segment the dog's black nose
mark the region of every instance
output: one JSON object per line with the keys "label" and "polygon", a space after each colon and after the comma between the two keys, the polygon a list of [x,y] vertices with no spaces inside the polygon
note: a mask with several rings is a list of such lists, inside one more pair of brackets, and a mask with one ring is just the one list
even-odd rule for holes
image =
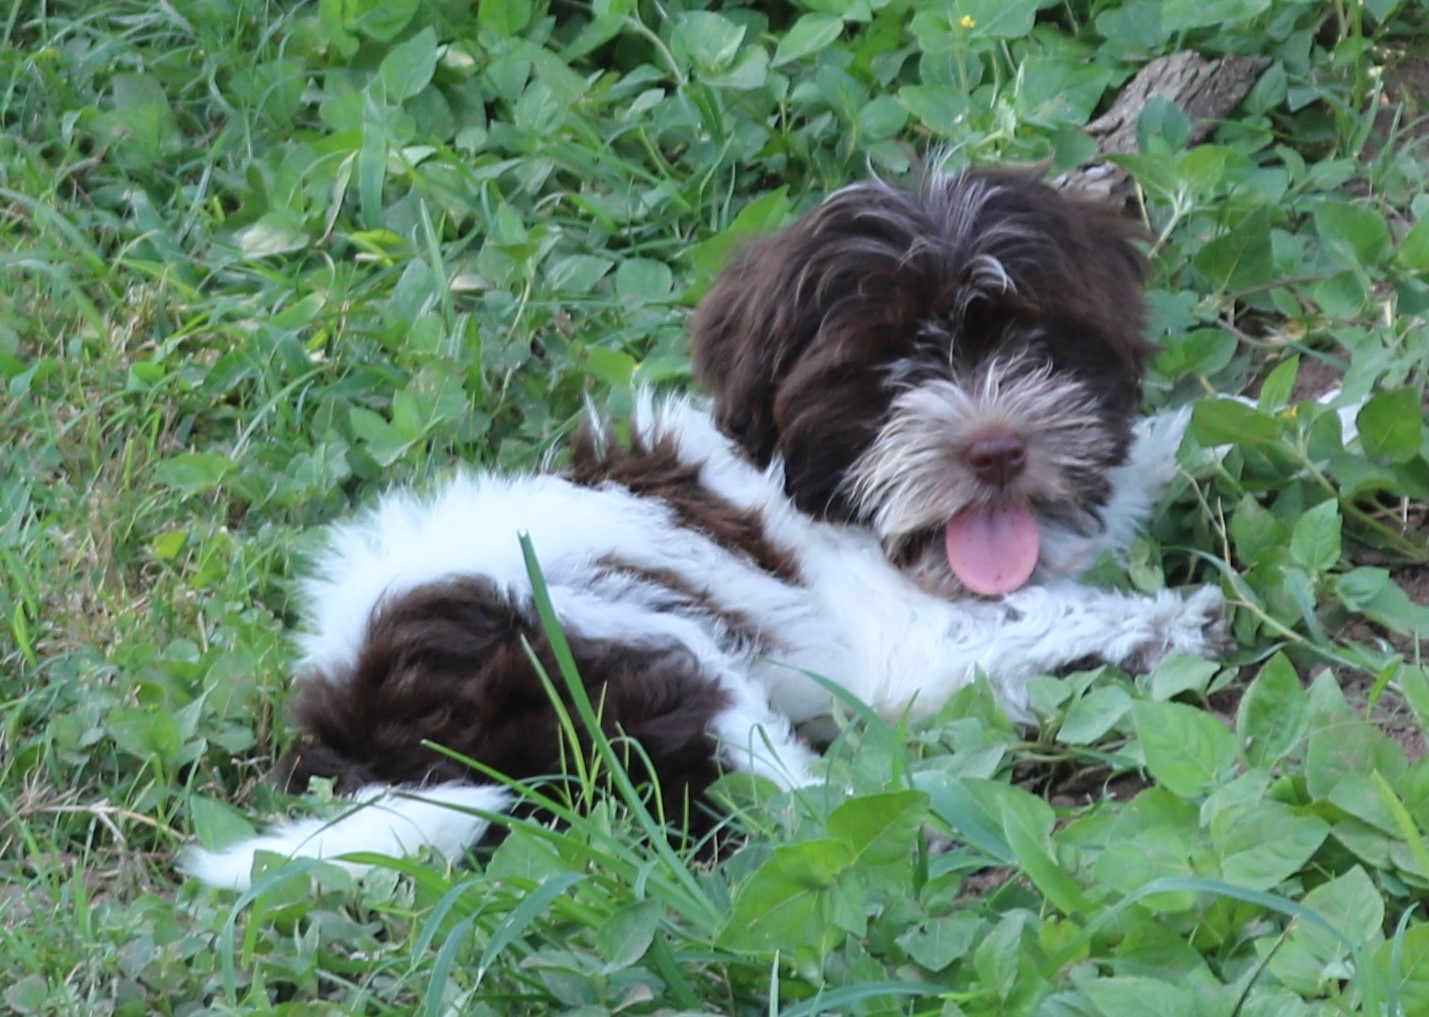
{"label": "dog's black nose", "polygon": [[1021,473],[1026,464],[1026,445],[1022,438],[1014,434],[996,433],[978,437],[971,442],[967,450],[967,461],[980,480],[991,484],[1006,485]]}

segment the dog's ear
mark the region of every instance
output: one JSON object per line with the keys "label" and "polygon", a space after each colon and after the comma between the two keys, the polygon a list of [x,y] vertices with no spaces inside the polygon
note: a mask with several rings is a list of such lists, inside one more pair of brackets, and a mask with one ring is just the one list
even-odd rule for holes
{"label": "dog's ear", "polygon": [[718,278],[698,308],[693,322],[693,355],[696,378],[712,394],[714,422],[762,469],[778,455],[783,461],[785,491],[799,508],[815,516],[848,521],[853,510],[841,489],[848,469],[874,438],[892,399],[883,382],[889,365],[911,350],[917,319],[926,312],[924,295],[909,291],[898,263],[907,245],[881,235],[890,229],[876,219],[861,221],[865,200],[854,188],[837,195],[779,234],[751,242]]}
{"label": "dog's ear", "polygon": [[783,233],[748,242],[713,284],[696,311],[692,327],[693,361],[696,378],[713,397],[715,422],[720,429],[735,440],[759,467],[767,466],[778,450],[778,431],[774,419],[774,399],[788,370],[797,362],[819,328],[799,292],[806,254],[802,250],[807,231],[801,222]]}
{"label": "dog's ear", "polygon": [[842,522],[854,522],[859,518],[847,480],[850,466],[862,456],[876,438],[890,407],[890,393],[883,385],[869,382],[882,374],[877,365],[857,362],[831,362],[807,356],[791,374],[775,400],[775,419],[778,424],[778,450],[783,460],[785,492],[801,510],[818,518]]}

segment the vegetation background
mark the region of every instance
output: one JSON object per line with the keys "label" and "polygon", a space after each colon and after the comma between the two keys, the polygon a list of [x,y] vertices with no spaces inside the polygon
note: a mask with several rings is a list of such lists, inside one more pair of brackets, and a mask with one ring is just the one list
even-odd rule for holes
{"label": "vegetation background", "polygon": [[[1423,0],[810,0],[704,6],[689,0],[325,0],[279,4],[240,0],[13,0],[0,16],[0,934],[0,1010],[20,1014],[899,1014],[1190,1017],[1429,1014],[1429,673],[1425,670],[1429,221],[1424,138],[1429,20]],[[523,824],[473,868],[388,864],[360,881],[320,865],[270,871],[241,899],[182,883],[171,863],[182,843],[238,837],[250,818],[295,808],[262,781],[285,741],[292,573],[320,525],[395,482],[422,482],[464,463],[529,469],[558,444],[584,397],[620,415],[635,385],[687,385],[686,315],[738,235],[774,227],[869,171],[896,178],[916,154],[944,148],[953,163],[1044,162],[1057,175],[1094,156],[1084,126],[1150,58],[1181,50],[1264,56],[1269,64],[1238,111],[1195,146],[1184,114],[1162,101],[1140,116],[1140,153],[1122,159],[1154,241],[1152,409],[1245,392],[1255,404],[1202,403],[1168,504],[1125,568],[1104,567],[1099,580],[1145,588],[1214,581],[1228,593],[1238,650],[1222,666],[1177,659],[1139,680],[1105,670],[1036,685],[1040,733],[1012,729],[978,688],[912,730],[857,716],[829,754],[834,780],[856,794],[788,797],[730,783],[743,845],[715,865],[646,835],[638,797],[605,798],[560,832]],[[1339,385],[1359,432],[1347,445],[1323,394]],[[946,853],[925,850],[927,827],[953,838]]]}

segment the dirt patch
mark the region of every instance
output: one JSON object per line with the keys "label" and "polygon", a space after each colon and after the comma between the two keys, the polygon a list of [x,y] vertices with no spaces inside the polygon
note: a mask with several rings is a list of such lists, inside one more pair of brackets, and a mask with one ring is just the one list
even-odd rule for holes
{"label": "dirt patch", "polygon": [[1412,762],[1429,755],[1429,744],[1426,744],[1425,732],[1417,717],[1403,700],[1391,690],[1386,689],[1371,706],[1368,699],[1376,682],[1368,676],[1336,674],[1347,700],[1381,731],[1399,744]]}
{"label": "dirt patch", "polygon": [[1419,605],[1429,606],[1429,565],[1411,565],[1402,568],[1394,573],[1394,577],[1400,586],[1404,589],[1410,600]]}
{"label": "dirt patch", "polygon": [[1111,800],[1123,803],[1130,801],[1154,782],[1137,773],[1124,773],[1108,779],[1105,767],[1096,767],[1078,771],[1056,782],[1048,798],[1050,804],[1060,808],[1073,808],[1091,805],[1097,802]]}
{"label": "dirt patch", "polygon": [[1290,399],[1291,404],[1316,400],[1340,387],[1342,381],[1342,369],[1334,364],[1315,356],[1305,356],[1301,359]]}
{"label": "dirt patch", "polygon": [[1376,128],[1381,137],[1387,139],[1398,123],[1401,142],[1411,142],[1429,137],[1429,58],[1418,56],[1405,56],[1385,66],[1384,85],[1380,100],[1380,108],[1376,115]]}

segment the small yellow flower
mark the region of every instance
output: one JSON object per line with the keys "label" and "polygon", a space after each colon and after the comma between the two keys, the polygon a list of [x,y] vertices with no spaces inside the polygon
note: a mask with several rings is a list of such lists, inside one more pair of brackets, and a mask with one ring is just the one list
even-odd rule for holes
{"label": "small yellow flower", "polygon": [[965,29],[972,29],[977,24],[974,18],[968,15],[963,15],[959,22],[960,26]]}

